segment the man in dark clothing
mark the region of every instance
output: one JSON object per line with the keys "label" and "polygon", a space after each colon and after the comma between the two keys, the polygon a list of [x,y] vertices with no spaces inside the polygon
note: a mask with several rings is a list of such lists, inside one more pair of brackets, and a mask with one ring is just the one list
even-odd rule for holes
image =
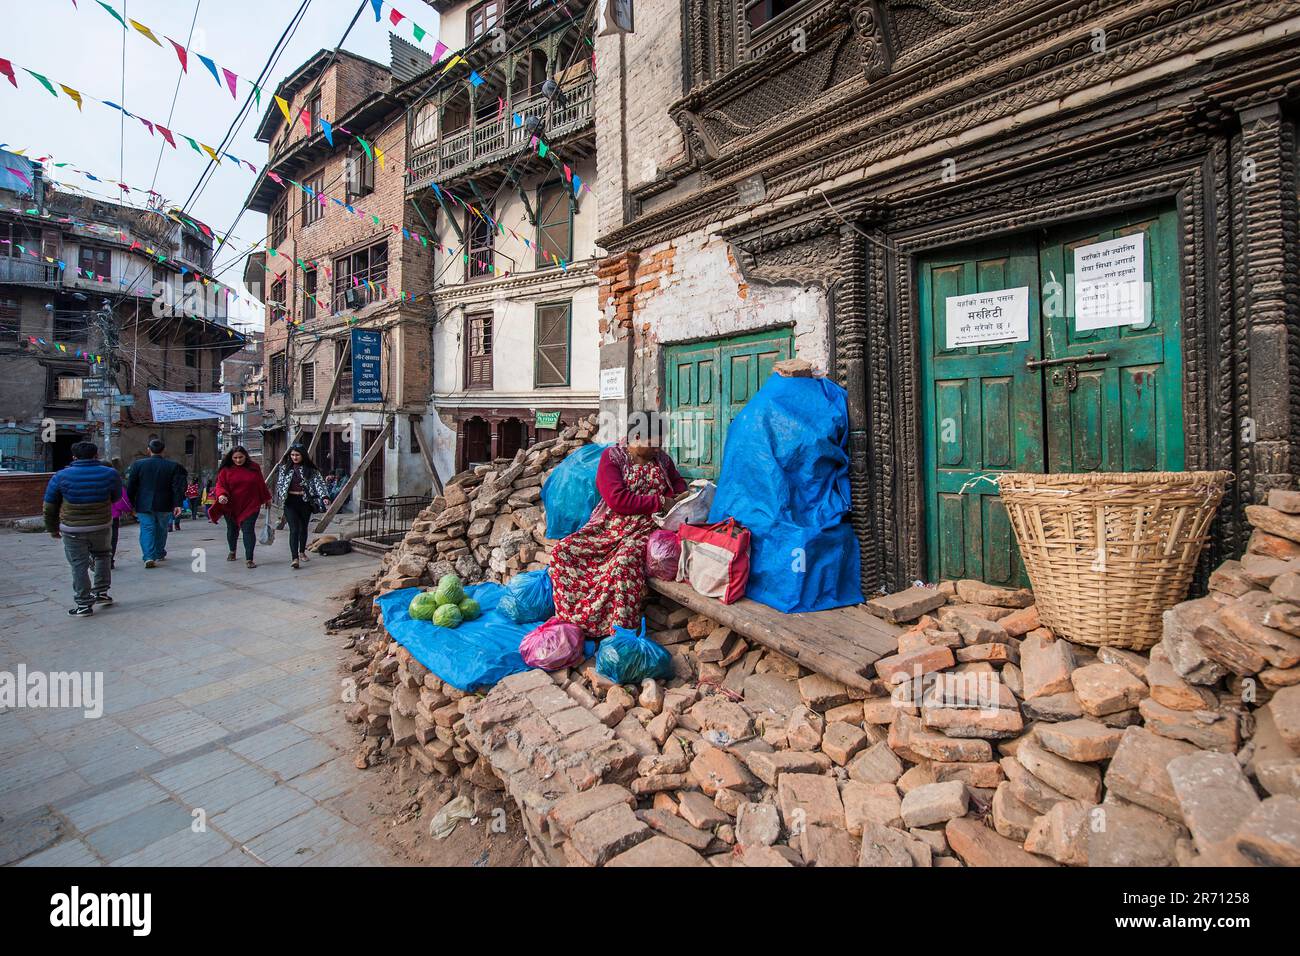
{"label": "man in dark clothing", "polygon": [[181,513],[187,477],[187,470],[178,463],[164,457],[165,445],[160,439],[154,438],[148,444],[150,457],[134,462],[127,476],[127,497],[139,519],[141,549],[146,568],[156,568],[156,562],[165,558],[167,538],[172,519]]}
{"label": "man in dark clothing", "polygon": [[[68,613],[73,616],[91,616],[94,604],[111,605],[113,601],[108,592],[111,582],[111,566],[112,504],[120,498],[122,487],[117,471],[97,460],[97,446],[89,442],[78,442],[72,446],[73,462],[52,477],[45,492],[43,512],[46,530],[55,538],[62,538],[66,558],[72,570],[75,605]],[[92,585],[89,573],[92,563],[94,570]]]}

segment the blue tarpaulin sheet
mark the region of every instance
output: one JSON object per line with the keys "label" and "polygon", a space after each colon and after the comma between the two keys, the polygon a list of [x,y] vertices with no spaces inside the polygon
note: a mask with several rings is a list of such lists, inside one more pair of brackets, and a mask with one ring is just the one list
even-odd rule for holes
{"label": "blue tarpaulin sheet", "polygon": [[826,378],[788,378],[773,374],[739,413],[728,429],[718,486],[708,518],[711,523],[733,518],[751,531],[750,570],[745,596],[786,613],[814,611],[861,603],[860,556],[857,540],[846,519],[850,508],[847,392]]}
{"label": "blue tarpaulin sheet", "polygon": [[[470,692],[489,688],[505,677],[529,669],[519,653],[519,646],[524,636],[543,622],[537,621],[516,624],[497,612],[497,605],[507,589],[493,582],[465,587],[466,595],[478,601],[482,615],[455,628],[440,627],[429,621],[412,620],[408,611],[411,599],[423,589],[416,587],[388,592],[374,600],[382,614],[385,629],[423,665],[441,679],[463,691]],[[593,650],[589,644],[587,651],[589,657]]]}

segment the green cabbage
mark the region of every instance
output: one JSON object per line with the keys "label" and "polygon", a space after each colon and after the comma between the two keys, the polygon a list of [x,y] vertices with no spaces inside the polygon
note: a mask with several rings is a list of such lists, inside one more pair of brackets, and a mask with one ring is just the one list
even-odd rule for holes
{"label": "green cabbage", "polygon": [[432,620],[435,625],[451,628],[458,627],[462,622],[463,618],[460,608],[454,604],[444,604],[437,607],[432,616]]}
{"label": "green cabbage", "polygon": [[481,614],[481,610],[477,601],[466,596],[458,605],[464,620],[472,620],[477,618]]}
{"label": "green cabbage", "polygon": [[435,595],[431,592],[425,591],[413,596],[408,608],[410,617],[415,620],[431,620],[438,605]]}

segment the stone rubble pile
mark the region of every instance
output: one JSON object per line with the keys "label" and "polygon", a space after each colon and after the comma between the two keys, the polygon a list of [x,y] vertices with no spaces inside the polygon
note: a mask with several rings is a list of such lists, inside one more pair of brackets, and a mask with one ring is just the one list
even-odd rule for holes
{"label": "stone rubble pile", "polygon": [[360,646],[352,666],[364,686],[348,718],[364,725],[366,740],[358,766],[385,759],[515,801],[537,865],[941,866],[1052,865],[1300,865],[1300,494],[1274,491],[1269,506],[1248,509],[1255,531],[1244,559],[1226,562],[1211,576],[1209,596],[1180,604],[1167,613],[1163,640],[1148,653],[1073,645],[1040,625],[1031,592],[962,581],[912,589],[868,602],[870,611],[906,629],[866,690],[841,685],[661,597],[646,605],[651,635],[672,655],[675,677],[625,688],[598,675],[594,660],[551,674],[532,670],[503,680],[485,695],[466,694],[442,682],[381,631]]}
{"label": "stone rubble pile", "polygon": [[522,571],[547,567],[552,541],[545,536],[545,517],[541,502],[541,486],[552,469],[571,452],[592,441],[597,431],[597,417],[593,414],[562,430],[558,437],[521,450],[511,459],[503,459],[457,474],[446,483],[443,493],[418,515],[404,539],[386,555],[374,582],[363,591],[367,596],[407,587],[432,585],[447,573],[457,573],[466,584],[488,581],[501,582]]}

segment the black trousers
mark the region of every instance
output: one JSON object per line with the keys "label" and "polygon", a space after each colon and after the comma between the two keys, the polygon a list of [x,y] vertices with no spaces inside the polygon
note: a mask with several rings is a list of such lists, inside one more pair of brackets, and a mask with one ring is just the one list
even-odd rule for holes
{"label": "black trousers", "polygon": [[235,520],[228,514],[223,516],[226,528],[226,533],[229,553],[233,554],[236,552],[237,540],[242,531],[243,542],[246,560],[253,560],[256,540],[255,531],[257,519],[260,512],[255,512],[238,525]]}
{"label": "black trousers", "polygon": [[295,559],[305,551],[307,541],[308,527],[311,515],[311,510],[303,495],[286,495],[284,506],[284,513],[289,529],[289,541],[291,557]]}

